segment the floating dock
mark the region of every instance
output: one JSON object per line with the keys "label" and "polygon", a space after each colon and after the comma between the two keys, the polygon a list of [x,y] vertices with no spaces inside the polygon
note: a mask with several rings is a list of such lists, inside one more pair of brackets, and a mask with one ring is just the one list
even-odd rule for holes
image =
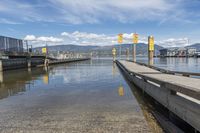
{"label": "floating dock", "polygon": [[123,60],[119,60],[121,61],[116,61],[117,64],[122,71],[127,77],[133,83],[144,91],[162,105],[175,114],[184,121],[186,122],[199,132],[200,130],[200,79],[181,76],[163,73],[163,72],[156,70],[140,64]]}

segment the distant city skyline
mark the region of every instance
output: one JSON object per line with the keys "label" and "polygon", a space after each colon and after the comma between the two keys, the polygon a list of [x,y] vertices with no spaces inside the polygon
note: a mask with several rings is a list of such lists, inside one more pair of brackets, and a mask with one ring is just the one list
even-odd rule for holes
{"label": "distant city skyline", "polygon": [[30,40],[30,42],[35,46],[39,46],[47,41],[49,45],[62,44],[91,45],[97,45],[101,46],[115,44],[117,43],[117,33],[124,33],[125,41],[124,43],[132,43],[132,33],[137,32],[139,35],[139,42],[147,42],[148,35],[154,35],[157,44],[164,47],[181,47],[188,44],[188,38],[190,44],[196,43],[200,42],[200,14],[200,0],[147,0],[149,1],[141,0],[102,0],[100,1],[94,0],[22,0],[0,0],[0,35],[13,37]]}

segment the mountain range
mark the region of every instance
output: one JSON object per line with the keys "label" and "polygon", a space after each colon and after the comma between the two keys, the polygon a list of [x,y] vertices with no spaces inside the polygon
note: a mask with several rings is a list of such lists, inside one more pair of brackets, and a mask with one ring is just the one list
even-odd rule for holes
{"label": "mountain range", "polygon": [[196,48],[197,51],[200,51],[200,43],[196,43],[194,44],[186,47],[189,47]]}
{"label": "mountain range", "polygon": [[[61,45],[48,46],[48,51],[51,52],[56,52],[60,51],[65,52],[72,52],[87,53],[91,52],[99,54],[110,54],[113,52],[111,52],[113,48],[117,48],[116,49],[119,53],[120,49],[120,45],[119,44],[115,45],[105,46],[85,46],[69,44],[63,45],[65,44]],[[137,46],[136,47],[137,55],[147,55],[148,53],[148,45],[144,43],[139,43],[135,45]],[[126,54],[125,53],[127,49],[131,50],[133,46],[133,44],[121,44],[122,54]],[[159,50],[165,48],[161,46],[155,44],[155,55],[157,55],[159,54]],[[197,51],[200,51],[200,43],[195,43],[197,44],[194,44],[186,47],[192,47],[197,49]],[[36,47],[38,48],[34,48],[33,51],[37,51],[41,52],[41,49],[44,47]]]}
{"label": "mountain range", "polygon": [[[90,52],[102,54],[110,54],[113,52],[111,52],[113,48],[117,48],[116,49],[119,53],[120,49],[120,45],[118,44],[119,45],[102,46],[84,46],[68,44],[69,45],[60,45],[48,46],[48,51],[51,52],[63,51],[64,52],[75,52],[86,53]],[[143,43],[138,43],[137,45],[136,43],[137,54],[140,55],[147,55],[147,53],[148,45]],[[122,54],[126,54],[125,53],[127,49],[131,50],[133,46],[133,44],[121,44]],[[164,47],[158,46],[160,45],[155,45],[155,51],[158,52],[160,52],[158,51]],[[34,52],[38,51],[41,52],[41,49],[44,47],[38,47],[33,49]]]}

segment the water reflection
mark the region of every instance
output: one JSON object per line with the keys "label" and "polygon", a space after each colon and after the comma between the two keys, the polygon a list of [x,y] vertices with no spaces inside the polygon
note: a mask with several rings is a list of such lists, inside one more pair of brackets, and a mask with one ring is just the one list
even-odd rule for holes
{"label": "water reflection", "polygon": [[[33,106],[42,107],[44,111],[50,112],[50,114],[54,114],[53,110],[48,109],[51,107],[54,109],[56,108],[59,114],[65,113],[63,116],[67,120],[68,120],[66,113],[77,111],[79,115],[84,112],[88,112],[92,111],[95,117],[99,115],[101,119],[97,122],[105,121],[104,117],[105,118],[110,118],[109,121],[121,120],[121,118],[125,118],[122,115],[126,116],[126,118],[132,118],[131,122],[135,120],[136,116],[141,119],[143,113],[139,113],[140,109],[141,101],[140,103],[141,95],[134,92],[135,97],[132,94],[130,89],[126,83],[121,76],[116,65],[112,63],[112,58],[110,59],[104,59],[87,61],[76,63],[57,65],[47,68],[39,68],[28,70],[19,70],[2,73],[0,77],[1,81],[0,88],[0,99],[28,90],[29,93],[28,97],[25,92],[23,96],[28,99],[25,103],[30,106],[30,112],[32,112]],[[158,132],[162,131],[149,112],[146,106],[141,106],[144,115],[150,121],[150,125]],[[160,59],[156,59],[156,64],[165,67],[169,65],[175,65],[173,64],[164,64],[167,62],[173,63],[177,62],[175,59],[170,59],[164,60]],[[195,61],[187,60],[189,61],[181,60],[178,62],[186,63],[196,63],[197,67],[198,65]],[[14,101],[15,105],[21,107],[21,103]],[[113,112],[117,115],[110,114],[112,115],[107,116],[108,112]],[[128,127],[135,125],[128,122]],[[191,69],[191,65],[185,65],[190,69]],[[70,124],[74,124],[73,121],[68,121]],[[23,97],[21,95],[15,98]],[[60,111],[59,107],[63,107]],[[123,122],[127,119],[122,119]],[[135,121],[138,122],[142,122],[139,120]],[[102,114],[105,110],[107,112]],[[27,116],[31,116],[28,113]],[[141,131],[144,127],[141,127]],[[34,93],[31,92],[33,89]],[[121,117],[116,117],[118,115]],[[137,102],[138,102],[139,101],[139,106]],[[26,125],[23,125],[24,128]],[[141,125],[144,123],[140,123]],[[145,128],[147,128],[146,124]]]}
{"label": "water reflection", "polygon": [[154,110],[155,111],[153,107],[150,103],[150,100],[148,99],[147,98],[142,91],[138,91],[140,90],[135,86],[134,86],[132,82],[131,82],[127,79],[125,78],[127,77],[123,77],[127,80],[126,81],[130,87],[132,91],[133,94],[137,100],[138,104],[139,102],[140,107],[142,110],[144,116],[148,124],[151,129],[152,132],[155,133],[164,133],[163,129],[160,126],[158,122],[153,115]]}
{"label": "water reflection", "polygon": [[20,92],[23,92],[30,88],[30,86],[33,82],[32,81],[37,79],[38,78],[42,75],[46,74],[46,71],[43,70],[43,68],[39,68],[30,70],[26,69],[21,69],[19,73],[19,70],[10,71],[2,72],[0,74],[0,81],[1,79],[0,88],[0,99],[5,98],[9,96],[11,96]]}
{"label": "water reflection", "polygon": [[112,72],[113,78],[115,76],[117,71],[116,65],[113,61],[112,68]]}
{"label": "water reflection", "polygon": [[[158,67],[170,70],[179,71],[191,72],[195,72],[200,73],[200,58],[154,58],[154,65]],[[148,58],[146,57],[137,57],[137,61],[140,62],[144,63],[148,63]]]}
{"label": "water reflection", "polygon": [[124,96],[124,89],[122,85],[120,85],[118,89],[118,95],[120,96]]}
{"label": "water reflection", "polygon": [[46,73],[43,77],[43,81],[45,84],[49,84],[49,75],[47,74]]}

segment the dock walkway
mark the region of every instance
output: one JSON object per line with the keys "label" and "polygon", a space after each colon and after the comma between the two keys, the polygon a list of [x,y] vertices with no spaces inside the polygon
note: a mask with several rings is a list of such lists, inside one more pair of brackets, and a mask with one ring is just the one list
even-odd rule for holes
{"label": "dock walkway", "polygon": [[144,91],[160,103],[166,107],[171,111],[188,123],[196,129],[200,131],[200,79],[174,75],[163,73],[154,69],[135,63],[123,60],[117,62],[118,65],[133,83]]}

